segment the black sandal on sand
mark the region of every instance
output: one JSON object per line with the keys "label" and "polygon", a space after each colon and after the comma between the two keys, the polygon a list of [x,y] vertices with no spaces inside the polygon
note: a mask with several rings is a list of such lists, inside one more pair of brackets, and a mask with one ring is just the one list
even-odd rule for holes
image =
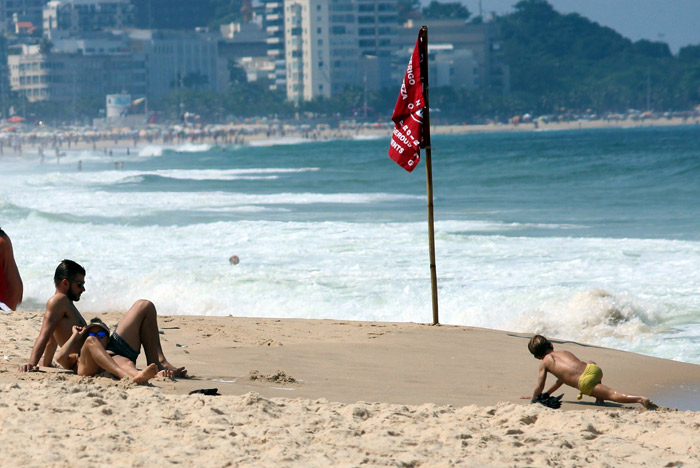
{"label": "black sandal on sand", "polygon": [[189,395],[196,394],[200,394],[212,396],[217,396],[221,394],[219,393],[218,392],[218,388],[210,388],[206,389],[200,389],[189,392]]}

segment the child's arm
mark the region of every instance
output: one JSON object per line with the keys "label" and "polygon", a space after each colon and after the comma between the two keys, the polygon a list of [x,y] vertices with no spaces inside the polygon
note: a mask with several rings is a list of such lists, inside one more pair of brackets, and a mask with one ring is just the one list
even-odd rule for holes
{"label": "child's arm", "polygon": [[549,389],[548,389],[546,393],[549,393],[550,395],[562,386],[564,382],[562,380],[558,379],[557,380]]}
{"label": "child's arm", "polygon": [[537,385],[534,390],[532,398],[533,402],[537,396],[542,393],[546,382],[547,375],[547,371],[544,360],[543,360],[540,366],[538,377]]}

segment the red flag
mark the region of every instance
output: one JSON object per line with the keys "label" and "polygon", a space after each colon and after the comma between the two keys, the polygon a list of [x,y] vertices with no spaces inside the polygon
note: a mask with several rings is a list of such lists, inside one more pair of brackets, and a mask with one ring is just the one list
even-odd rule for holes
{"label": "red flag", "polygon": [[421,80],[421,54],[424,36],[420,33],[406,72],[392,117],[395,125],[388,155],[396,162],[405,169],[410,172],[415,168],[420,159],[420,147],[424,146],[423,135],[423,110],[425,102]]}

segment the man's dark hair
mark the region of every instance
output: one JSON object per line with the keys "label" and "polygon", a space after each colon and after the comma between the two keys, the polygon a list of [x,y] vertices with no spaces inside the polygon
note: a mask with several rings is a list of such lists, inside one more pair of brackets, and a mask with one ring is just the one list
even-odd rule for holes
{"label": "man's dark hair", "polygon": [[80,265],[72,260],[64,259],[58,266],[55,271],[54,280],[55,286],[58,286],[63,279],[67,279],[69,281],[75,281],[76,275],[85,275],[86,273],[85,269]]}
{"label": "man's dark hair", "polygon": [[528,345],[529,351],[533,354],[535,358],[541,359],[546,355],[548,351],[553,349],[553,345],[548,339],[541,335],[534,335],[531,339]]}

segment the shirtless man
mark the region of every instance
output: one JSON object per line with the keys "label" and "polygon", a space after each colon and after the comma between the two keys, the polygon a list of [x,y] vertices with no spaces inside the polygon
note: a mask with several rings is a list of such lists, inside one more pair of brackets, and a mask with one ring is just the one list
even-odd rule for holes
{"label": "shirtless man", "polygon": [[[542,361],[540,367],[537,385],[533,393],[532,402],[543,392],[548,372],[552,374],[558,379],[545,393],[551,394],[564,384],[579,389],[580,393],[596,397],[596,404],[604,404],[604,399],[620,403],[638,403],[649,409],[654,409],[658,407],[646,397],[625,394],[612,389],[602,384],[602,371],[593,361],[585,362],[578,359],[575,355],[568,351],[555,351],[551,342],[541,335],[534,335],[528,345],[529,351],[538,359]],[[582,395],[578,395],[580,400]]]}
{"label": "shirtless man", "polygon": [[[108,353],[105,349],[110,339],[110,328],[98,318],[93,318],[86,327],[74,326],[72,335],[69,339],[60,349],[56,355],[57,362],[66,369],[74,370],[79,376],[93,376],[103,370],[121,379],[129,377],[137,384],[144,383],[159,374],[156,364],[149,364],[144,370],[139,370],[129,361],[127,367],[120,367]],[[72,352],[79,348],[79,352]],[[79,343],[83,343],[81,348]]]}
{"label": "shirtless man", "polygon": [[[73,334],[73,326],[86,327],[86,322],[73,303],[78,301],[85,290],[85,269],[72,260],[63,260],[58,266],[54,275],[55,293],[47,302],[46,309],[39,334],[35,341],[28,363],[19,367],[19,372],[38,371],[38,364],[43,355],[42,365],[50,368],[57,347],[65,344]],[[113,353],[113,360],[122,368],[131,363],[135,364],[142,345],[149,365],[154,363],[164,375],[175,377],[188,377],[186,369],[182,367],[178,368],[170,364],[165,357],[162,349],[158,330],[156,309],[152,302],[145,300],[138,300],[120,320],[107,345],[107,350]]]}
{"label": "shirtless man", "polygon": [[21,303],[23,295],[23,283],[14,258],[13,250],[11,241],[8,235],[0,228],[0,310],[15,310],[17,306]]}

